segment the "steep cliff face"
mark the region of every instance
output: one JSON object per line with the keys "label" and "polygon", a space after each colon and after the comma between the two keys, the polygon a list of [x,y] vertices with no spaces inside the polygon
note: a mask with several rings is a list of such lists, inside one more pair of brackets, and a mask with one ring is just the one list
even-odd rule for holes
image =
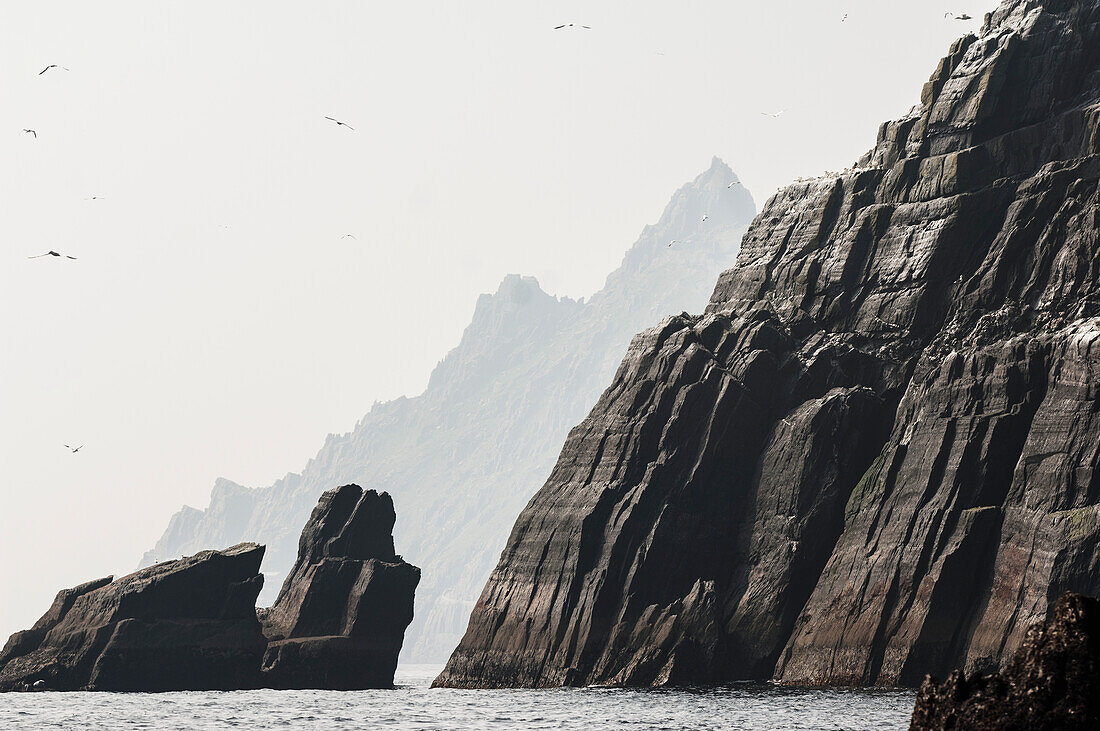
{"label": "steep cliff face", "polygon": [[258,612],[268,643],[261,671],[265,687],[351,690],[391,687],[405,631],[413,616],[414,593],[421,571],[395,554],[392,532],[396,517],[391,496],[349,484],[324,493],[302,532],[297,560],[272,607]]}
{"label": "steep cliff face", "polygon": [[260,679],[259,669],[266,643],[255,613],[255,600],[264,580],[258,572],[264,549],[254,544],[243,544],[221,551],[205,551],[190,557],[162,563],[114,581],[109,577],[59,592],[50,610],[29,630],[14,634],[0,653],[0,691],[29,689],[130,691],[231,690],[256,687]]}
{"label": "steep cliff face", "polygon": [[295,561],[299,531],[322,492],[333,484],[354,483],[391,492],[401,514],[394,535],[411,562],[430,567],[418,588],[416,618],[406,634],[406,657],[415,661],[443,661],[458,642],[475,601],[504,544],[510,525],[550,470],[570,427],[584,417],[612,376],[633,334],[670,313],[703,308],[717,274],[734,263],[741,237],[756,210],[750,196],[725,164],[716,159],[710,168],[676,193],[658,223],[647,227],[600,292],[583,302],[546,295],[534,279],[508,276],[495,294],[482,296],[460,344],[438,365],[424,394],[375,406],[350,434],[331,436],[301,474],[292,474],[267,489],[250,489],[219,479],[205,512],[188,507],[176,515],[143,564],[213,546],[253,539],[269,546],[263,570],[270,580],[260,603],[269,602]]}
{"label": "steep cliff face", "polygon": [[923,90],[921,104],[902,120],[883,125],[876,146],[852,170],[788,188],[773,196],[744,238],[737,267],[722,274],[703,316],[676,316],[635,338],[608,391],[568,438],[549,479],[523,511],[470,619],[468,630],[437,684],[458,687],[699,683],[770,677],[795,684],[918,684],[925,673],[1002,666],[1062,592],[1100,593],[1100,228],[1100,0],[1010,0],[988,17],[980,34],[957,41]]}

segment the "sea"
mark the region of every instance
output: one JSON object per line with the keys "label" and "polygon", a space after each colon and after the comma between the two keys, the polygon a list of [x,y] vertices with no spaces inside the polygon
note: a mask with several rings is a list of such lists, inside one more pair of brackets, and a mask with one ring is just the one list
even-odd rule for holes
{"label": "sea", "polygon": [[353,692],[301,691],[194,692],[147,694],[89,693],[0,693],[0,729],[321,729],[501,730],[506,729],[620,729],[634,731],[700,729],[781,731],[794,730],[908,730],[915,693],[893,690],[800,689],[756,683],[704,689],[648,690],[598,688],[535,690],[466,690],[430,689],[430,682],[443,668],[433,665],[399,666],[394,690]]}

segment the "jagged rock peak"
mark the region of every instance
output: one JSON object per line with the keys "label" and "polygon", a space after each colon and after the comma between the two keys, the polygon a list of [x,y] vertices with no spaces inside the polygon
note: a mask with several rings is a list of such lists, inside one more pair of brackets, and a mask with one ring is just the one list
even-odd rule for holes
{"label": "jagged rock peak", "polygon": [[406,628],[413,618],[414,593],[421,573],[394,553],[392,531],[396,517],[390,495],[347,485],[324,492],[301,534],[298,558],[272,608],[258,612],[269,644],[264,657],[262,671],[264,685],[277,688],[360,689],[391,687]]}
{"label": "jagged rock peak", "polygon": [[393,562],[396,558],[392,533],[396,519],[396,515],[392,499],[388,493],[362,489],[357,485],[350,484],[324,492],[302,532],[299,542],[299,561],[312,563],[328,557],[362,560],[376,559]]}

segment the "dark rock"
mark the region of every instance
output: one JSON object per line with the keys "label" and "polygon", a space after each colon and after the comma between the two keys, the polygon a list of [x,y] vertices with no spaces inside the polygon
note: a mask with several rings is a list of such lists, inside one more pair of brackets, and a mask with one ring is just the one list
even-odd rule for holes
{"label": "dark rock", "polygon": [[393,687],[393,678],[406,627],[412,622],[414,593],[421,571],[395,554],[392,533],[396,515],[390,495],[347,485],[324,493],[300,536],[298,558],[273,607],[259,612],[269,642],[262,668],[264,686],[277,688],[360,689]]}
{"label": "dark rock", "polygon": [[264,579],[258,572],[264,549],[254,544],[242,544],[223,551],[206,551],[190,557],[155,565],[115,581],[109,577],[59,592],[50,610],[29,630],[14,634],[0,654],[0,691],[24,689],[137,691],[202,690],[226,690],[256,687],[259,681],[259,667],[266,644],[253,608]]}
{"label": "dark rock", "polygon": [[1100,0],[1009,0],[990,15],[979,36],[957,41],[924,90],[921,104],[904,119],[883,125],[876,146],[851,171],[791,186],[772,197],[745,236],[737,266],[721,275],[704,316],[677,316],[635,338],[618,373],[589,416],[571,432],[550,477],[521,514],[438,685],[460,687],[688,684],[771,678],[790,683],[918,685],[925,674],[1004,666],[1064,590],[1100,594],[1100,86]]}
{"label": "dark rock", "polygon": [[977,673],[967,677],[957,670],[942,685],[930,676],[925,678],[918,695],[911,724],[911,731],[1068,731],[1100,728],[1100,601],[1067,592],[1057,603],[1048,621],[1031,629],[1022,647],[1003,673],[988,675]]}

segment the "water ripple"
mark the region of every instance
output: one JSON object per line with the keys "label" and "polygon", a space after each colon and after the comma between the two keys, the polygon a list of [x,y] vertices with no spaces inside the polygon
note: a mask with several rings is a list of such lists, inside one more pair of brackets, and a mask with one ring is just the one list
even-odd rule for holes
{"label": "water ripple", "polygon": [[746,683],[712,690],[666,690],[582,689],[471,691],[427,688],[439,666],[413,666],[399,668],[396,690],[353,692],[282,691],[140,694],[88,693],[21,693],[0,695],[0,729],[203,729],[380,729],[497,731],[507,729],[535,729],[653,731],[711,730],[764,731],[904,731],[908,727],[914,696],[908,691],[798,689]]}

